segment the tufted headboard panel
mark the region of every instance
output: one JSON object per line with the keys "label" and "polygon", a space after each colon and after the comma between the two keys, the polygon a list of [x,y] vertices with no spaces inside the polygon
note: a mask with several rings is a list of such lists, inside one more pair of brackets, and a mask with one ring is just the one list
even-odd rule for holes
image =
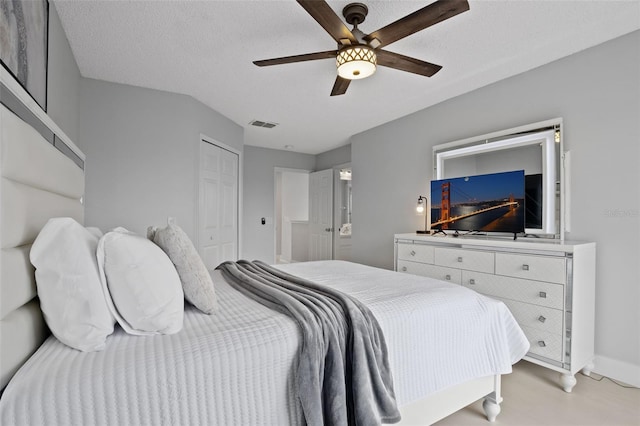
{"label": "tufted headboard panel", "polygon": [[[49,334],[38,304],[34,272],[29,260],[29,251],[40,230],[50,217],[73,217],[82,224],[84,217],[82,199],[84,192],[83,156],[72,143],[65,146],[67,151],[76,150],[73,159],[63,153],[65,149],[56,147],[31,125],[27,123],[3,104],[7,93],[3,92],[3,101],[0,105],[0,326],[0,389],[4,388],[15,372],[38,347]],[[64,134],[54,125],[50,126],[53,135]],[[54,135],[53,141],[60,143],[60,139]]]}

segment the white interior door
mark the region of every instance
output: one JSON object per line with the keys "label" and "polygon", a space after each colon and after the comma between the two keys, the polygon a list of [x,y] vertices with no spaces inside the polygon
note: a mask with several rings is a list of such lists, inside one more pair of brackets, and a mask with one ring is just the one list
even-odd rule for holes
{"label": "white interior door", "polygon": [[239,155],[203,140],[201,144],[200,155],[199,210],[199,250],[207,269],[213,269],[225,260],[238,260],[238,199]]}
{"label": "white interior door", "polygon": [[309,181],[309,260],[328,260],[332,259],[333,235],[333,170],[332,169],[311,173]]}

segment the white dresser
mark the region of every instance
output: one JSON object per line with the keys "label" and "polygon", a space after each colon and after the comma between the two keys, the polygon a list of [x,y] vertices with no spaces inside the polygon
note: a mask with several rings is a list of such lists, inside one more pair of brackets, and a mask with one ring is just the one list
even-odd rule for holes
{"label": "white dresser", "polygon": [[503,301],[511,311],[529,340],[531,348],[524,359],[560,372],[562,388],[567,392],[571,391],[576,382],[574,375],[581,370],[588,375],[593,368],[594,346],[595,266],[596,243],[563,241],[557,240],[503,239],[484,237],[462,237],[407,234],[396,234],[395,239],[395,267],[397,271],[426,276],[452,282],[473,289],[478,292]]}

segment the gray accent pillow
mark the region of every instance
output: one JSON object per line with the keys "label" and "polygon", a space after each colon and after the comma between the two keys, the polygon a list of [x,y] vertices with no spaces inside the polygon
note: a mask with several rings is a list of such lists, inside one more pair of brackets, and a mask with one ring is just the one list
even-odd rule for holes
{"label": "gray accent pillow", "polygon": [[153,227],[148,228],[147,237],[159,246],[168,256],[174,264],[182,283],[185,299],[207,315],[213,313],[217,305],[217,300],[212,279],[196,249],[186,233],[178,226],[170,223],[166,228],[160,229]]}

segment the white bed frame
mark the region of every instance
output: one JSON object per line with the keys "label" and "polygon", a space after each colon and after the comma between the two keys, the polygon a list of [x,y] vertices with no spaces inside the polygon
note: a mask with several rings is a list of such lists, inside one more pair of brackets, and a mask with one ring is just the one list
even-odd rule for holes
{"label": "white bed frame", "polygon": [[496,375],[476,379],[442,390],[416,402],[400,407],[402,419],[399,425],[430,425],[469,405],[484,397],[483,406],[484,411],[489,421],[493,423],[501,410],[499,405],[502,401],[501,392],[501,375]]}
{"label": "white bed frame", "polygon": [[[0,67],[0,80],[5,94],[9,93],[21,104],[12,108],[32,115],[55,135],[56,147],[30,125],[18,118],[4,104],[0,108],[0,245],[2,249],[0,256],[0,390],[4,388],[14,374],[35,351],[49,334],[38,304],[34,272],[29,260],[30,246],[49,217],[71,216],[83,224],[84,212],[82,201],[84,191],[84,155],[4,68]],[[493,422],[500,411],[500,375],[478,379],[443,390],[424,399],[401,407],[402,424],[431,424],[484,397],[484,408],[489,420]]]}
{"label": "white bed frame", "polygon": [[[34,270],[29,261],[29,254],[32,243],[49,218],[60,216],[72,217],[83,223],[84,210],[81,201],[84,191],[84,155],[55,124],[4,68],[0,66],[0,82],[2,86],[2,101],[0,123],[0,309],[0,389],[4,388],[13,375],[50,333],[41,314],[36,293]],[[50,140],[16,115],[20,114],[39,128]],[[4,104],[9,105],[15,114]]]}

